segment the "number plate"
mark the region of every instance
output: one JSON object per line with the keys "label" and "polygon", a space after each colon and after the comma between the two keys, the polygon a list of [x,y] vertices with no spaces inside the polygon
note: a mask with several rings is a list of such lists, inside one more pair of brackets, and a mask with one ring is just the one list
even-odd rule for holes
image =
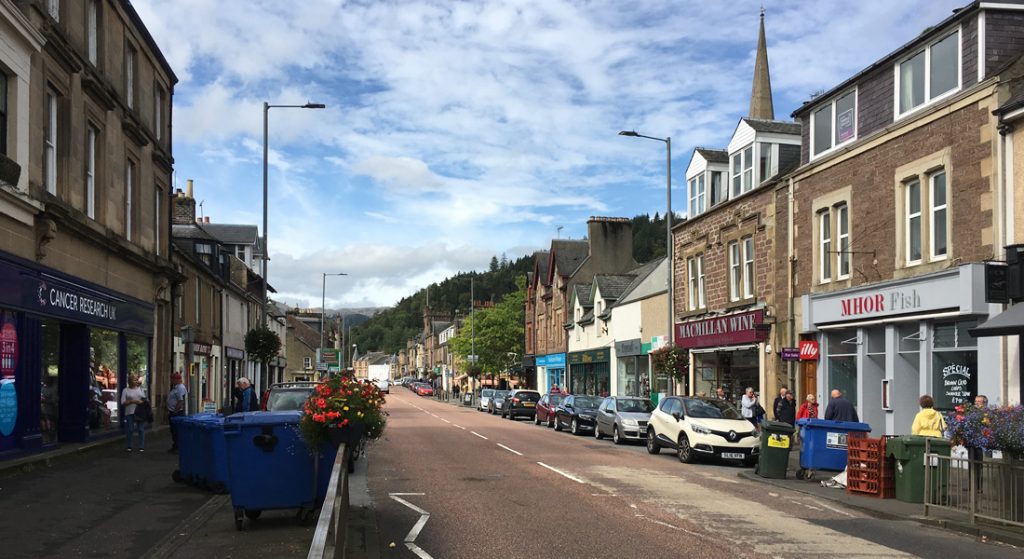
{"label": "number plate", "polygon": [[524,407],[535,407],[536,404],[532,402],[525,402],[523,403]]}
{"label": "number plate", "polygon": [[723,452],[720,456],[724,459],[744,459],[746,454],[740,453],[735,453]]}

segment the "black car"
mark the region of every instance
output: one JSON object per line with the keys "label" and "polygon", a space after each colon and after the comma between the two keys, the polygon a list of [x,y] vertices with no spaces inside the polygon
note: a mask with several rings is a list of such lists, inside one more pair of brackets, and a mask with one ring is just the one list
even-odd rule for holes
{"label": "black car", "polygon": [[518,389],[512,391],[504,400],[501,410],[501,416],[514,420],[519,416],[523,416],[531,418],[535,417],[537,403],[541,397],[538,391]]}
{"label": "black car", "polygon": [[603,400],[601,397],[585,395],[569,395],[557,406],[555,414],[555,430],[560,431],[564,428],[568,428],[572,434],[577,435],[585,431],[592,431],[595,427],[598,408]]}

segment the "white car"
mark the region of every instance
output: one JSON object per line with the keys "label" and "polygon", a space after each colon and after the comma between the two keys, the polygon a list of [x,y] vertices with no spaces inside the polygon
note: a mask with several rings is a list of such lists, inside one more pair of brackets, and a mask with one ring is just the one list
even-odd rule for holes
{"label": "white car", "polygon": [[479,411],[489,411],[489,405],[490,401],[494,394],[495,390],[493,389],[481,389],[480,396],[478,402],[478,407]]}
{"label": "white car", "polygon": [[389,394],[389,387],[391,383],[388,379],[379,379],[375,381],[375,382],[380,391],[385,394]]}
{"label": "white car", "polygon": [[715,457],[726,460],[737,460],[750,467],[757,462],[760,444],[758,431],[728,402],[718,399],[674,396],[665,398],[651,415],[647,428],[646,439],[648,453],[657,454],[663,448],[673,448],[681,462],[692,463],[699,457]]}

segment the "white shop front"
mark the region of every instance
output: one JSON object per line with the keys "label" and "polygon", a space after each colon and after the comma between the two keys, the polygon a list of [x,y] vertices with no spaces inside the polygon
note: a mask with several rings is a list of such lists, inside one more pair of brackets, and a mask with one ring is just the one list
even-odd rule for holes
{"label": "white shop front", "polygon": [[1001,306],[986,304],[984,294],[984,267],[980,264],[968,264],[937,273],[861,286],[852,289],[803,296],[803,332],[817,334],[820,345],[821,362],[817,374],[818,398],[825,408],[830,390],[838,387],[856,407],[861,419],[872,426],[874,434],[908,434],[918,409],[918,398],[925,393],[934,396],[937,409],[947,410],[979,393],[999,394],[1000,340],[993,338],[974,338],[968,331],[998,312]]}

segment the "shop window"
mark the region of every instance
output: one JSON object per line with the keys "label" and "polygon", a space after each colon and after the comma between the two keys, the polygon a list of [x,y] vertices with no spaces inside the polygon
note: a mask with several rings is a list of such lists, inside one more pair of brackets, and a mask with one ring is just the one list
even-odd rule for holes
{"label": "shop window", "polygon": [[41,338],[40,357],[42,385],[41,396],[40,432],[44,444],[57,442],[57,429],[59,422],[60,347],[60,323],[53,320],[41,320]]}
{"label": "shop window", "polygon": [[149,379],[149,341],[144,337],[132,335],[126,336],[127,348],[127,357],[128,375],[137,377],[140,382],[140,387],[146,393],[148,393]]}
{"label": "shop window", "polygon": [[898,348],[900,353],[914,353],[920,351],[920,345],[921,337],[919,324],[913,323],[900,325],[897,330],[897,334],[899,337]]}
{"label": "shop window", "polygon": [[8,76],[4,73],[0,71],[0,154],[8,155],[8,123],[9,113]]}
{"label": "shop window", "polygon": [[91,347],[90,352],[90,388],[88,396],[88,425],[92,433],[101,432],[118,428],[119,375],[120,351],[118,333],[113,331],[95,328],[90,330]]}
{"label": "shop window", "polygon": [[828,333],[827,339],[827,349],[828,390],[837,389],[841,391],[846,399],[856,407],[858,403],[857,378],[857,350],[861,341],[857,329],[848,329]]}

